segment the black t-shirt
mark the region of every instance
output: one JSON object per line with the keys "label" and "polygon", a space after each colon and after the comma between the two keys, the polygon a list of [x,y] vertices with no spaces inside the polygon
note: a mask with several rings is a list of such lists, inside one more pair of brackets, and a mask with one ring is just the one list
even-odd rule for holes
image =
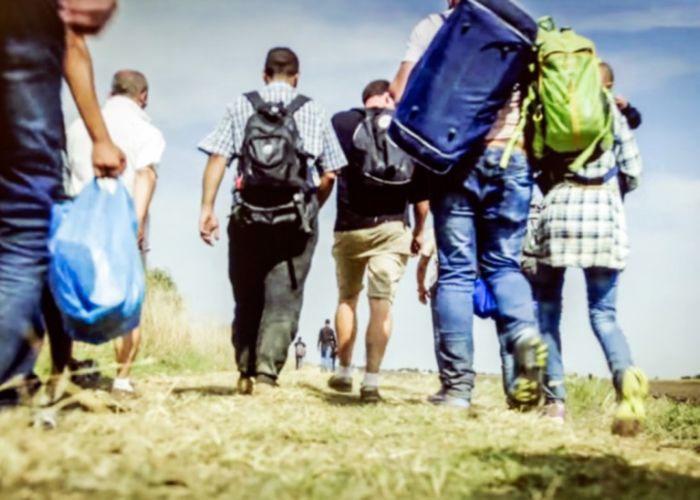
{"label": "black t-shirt", "polygon": [[370,228],[389,221],[402,221],[409,226],[408,203],[414,203],[428,199],[428,185],[426,172],[420,166],[416,166],[412,183],[404,187],[385,187],[368,185],[361,178],[358,154],[353,145],[354,133],[365,117],[365,110],[353,109],[338,113],[332,119],[332,123],[342,148],[350,164],[341,171],[338,177],[337,194],[337,213],[335,231],[346,231]]}
{"label": "black t-shirt", "polygon": [[325,326],[320,330],[318,343],[319,343],[323,346],[327,346],[329,345],[334,346],[336,341],[335,338],[335,333],[333,329],[327,326]]}

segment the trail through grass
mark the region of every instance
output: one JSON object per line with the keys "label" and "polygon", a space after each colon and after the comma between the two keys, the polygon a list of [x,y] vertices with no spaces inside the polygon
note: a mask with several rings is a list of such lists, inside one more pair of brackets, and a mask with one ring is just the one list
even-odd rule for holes
{"label": "trail through grass", "polygon": [[497,378],[479,378],[473,413],[435,408],[423,403],[424,396],[436,388],[435,375],[389,374],[383,377],[385,402],[374,406],[360,405],[356,394],[340,395],[325,389],[326,375],[311,367],[299,372],[285,371],[281,388],[251,397],[234,394],[235,373],[227,372],[183,376],[149,375],[139,381],[140,398],[122,401],[123,413],[93,413],[77,410],[62,412],[57,430],[47,431],[28,427],[29,409],[0,413],[0,490],[4,498],[343,498],[491,498],[700,498],[699,408],[663,400],[651,401],[649,429],[634,440],[609,435],[613,396],[604,381],[573,380],[571,415],[563,428],[532,415],[506,411]]}

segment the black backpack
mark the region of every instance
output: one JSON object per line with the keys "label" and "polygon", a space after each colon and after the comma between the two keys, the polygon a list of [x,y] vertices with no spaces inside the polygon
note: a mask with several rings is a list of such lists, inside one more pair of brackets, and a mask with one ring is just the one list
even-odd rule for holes
{"label": "black backpack", "polygon": [[311,217],[308,172],[308,161],[313,157],[303,150],[301,137],[294,116],[295,112],[311,100],[307,97],[299,95],[288,105],[264,101],[257,91],[245,94],[256,112],[247,120],[241,152],[237,155],[239,166],[238,188],[234,205],[234,214],[240,222],[271,225],[283,223],[300,223],[305,232],[312,232],[309,223]]}
{"label": "black backpack", "polygon": [[414,164],[410,157],[389,140],[387,133],[394,113],[390,110],[370,109],[366,111],[365,117],[355,131],[353,137],[353,144],[357,154],[357,162],[360,166],[362,179],[368,184],[376,186],[405,186],[411,182],[414,170]]}

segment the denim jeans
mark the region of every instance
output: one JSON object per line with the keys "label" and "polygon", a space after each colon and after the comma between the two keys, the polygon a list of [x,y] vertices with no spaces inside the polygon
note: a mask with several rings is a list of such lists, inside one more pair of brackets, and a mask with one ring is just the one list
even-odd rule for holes
{"label": "denim jeans", "polygon": [[315,219],[311,221],[314,234],[308,235],[291,226],[285,227],[241,224],[232,217],[229,224],[229,274],[235,302],[235,316],[232,328],[232,337],[238,369],[243,376],[263,375],[276,380],[287,359],[289,347],[297,335],[299,319],[303,302],[303,294],[317,240],[317,223]]}
{"label": "denim jeans", "polygon": [[533,187],[532,174],[524,153],[515,151],[506,170],[499,166],[502,148],[488,148],[477,158],[460,167],[461,173],[444,178],[431,178],[431,209],[433,214],[438,253],[439,272],[432,305],[438,365],[444,389],[451,395],[469,399],[474,384],[473,355],[473,294],[477,268],[492,290],[497,303],[496,324],[501,343],[510,354],[513,350],[513,345],[522,336],[537,332],[530,285],[520,270],[520,259]]}
{"label": "denim jeans", "polygon": [[321,346],[321,367],[323,370],[332,371],[332,346],[328,345],[323,345],[325,346]]}
{"label": "denim jeans", "polygon": [[[587,291],[589,318],[594,332],[603,350],[617,388],[625,370],[633,365],[630,351],[626,338],[616,320],[616,306],[617,288],[620,272],[612,269],[598,268],[584,269]],[[542,335],[549,348],[549,355],[545,378],[545,396],[548,401],[564,401],[566,397],[560,329],[560,322],[562,310],[562,292],[564,280],[565,268],[554,268],[539,263],[537,273],[533,284],[537,306],[539,323]]]}
{"label": "denim jeans", "polygon": [[51,206],[63,194],[62,178],[63,119],[60,100],[64,43],[63,29],[54,9],[47,9],[48,2],[5,2],[0,23],[0,384],[15,376],[31,373],[35,361],[37,340],[43,329],[39,305],[44,288],[49,257],[47,244]]}

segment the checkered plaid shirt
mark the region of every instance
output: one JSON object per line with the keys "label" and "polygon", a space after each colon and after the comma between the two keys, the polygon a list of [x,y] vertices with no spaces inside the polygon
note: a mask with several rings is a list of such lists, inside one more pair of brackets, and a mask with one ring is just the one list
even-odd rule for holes
{"label": "checkered plaid shirt", "polygon": [[[317,187],[320,176],[327,172],[338,170],[348,164],[337,138],[325,113],[314,101],[310,101],[297,111],[294,115],[303,144],[303,150],[313,156],[311,175]],[[247,98],[241,95],[228,105],[224,115],[216,128],[199,143],[198,149],[209,155],[216,154],[224,156],[229,165],[235,160],[235,156],[242,148],[246,123],[254,113],[254,108]],[[259,93],[266,102],[281,102],[286,106],[299,94],[292,86],[283,82],[272,82],[264,87]]]}
{"label": "checkered plaid shirt", "polygon": [[[565,180],[552,188],[543,199],[538,220],[532,225],[526,243],[525,254],[535,256],[538,261],[554,267],[577,267],[582,268],[599,267],[623,270],[629,253],[629,246],[623,202],[618,177],[614,177],[603,185],[589,186]],[[577,174],[590,179],[601,178],[617,166],[630,191],[638,186],[642,167],[638,147],[625,119],[613,103],[614,117],[614,147],[586,166]]]}

